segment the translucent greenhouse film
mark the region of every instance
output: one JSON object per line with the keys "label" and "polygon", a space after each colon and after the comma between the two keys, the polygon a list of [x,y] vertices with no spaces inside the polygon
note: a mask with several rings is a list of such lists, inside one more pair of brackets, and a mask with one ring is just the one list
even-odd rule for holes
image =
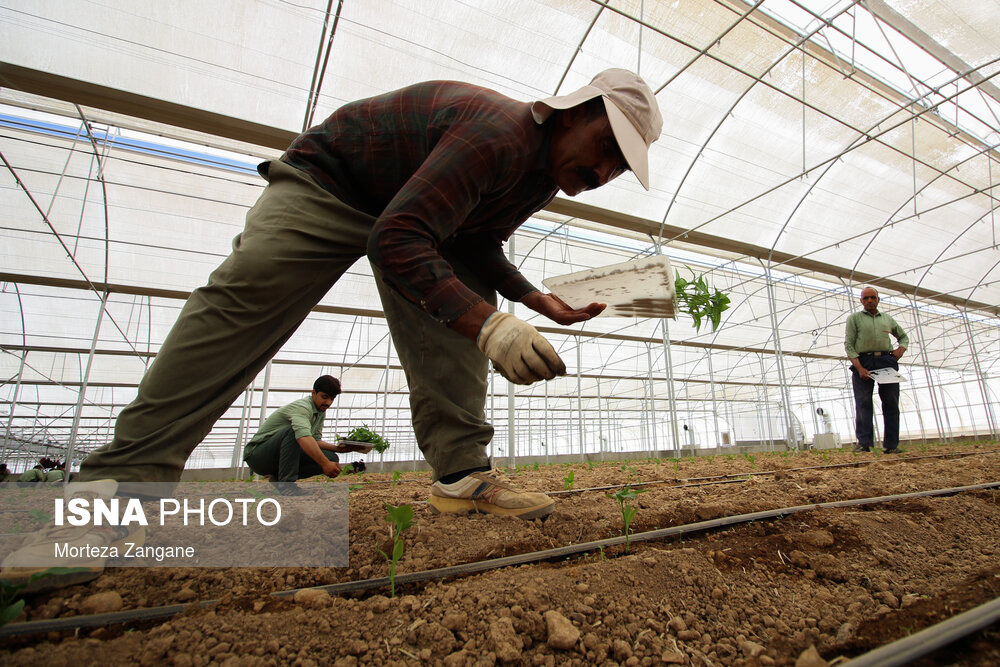
{"label": "translucent greenhouse film", "polygon": [[[485,416],[497,430],[490,451],[496,460],[677,455],[752,446],[774,449],[810,447],[827,433],[842,445],[854,440],[854,406],[843,332],[864,285],[878,287],[882,305],[909,334],[911,346],[902,360],[901,436],[905,441],[1000,435],[1000,152],[1000,3],[996,0],[867,0],[863,2],[684,0],[679,2],[571,0],[337,2],[264,0],[194,2],[0,0],[0,235],[0,415],[3,461],[15,472],[32,467],[41,456],[79,460],[110,440],[117,414],[130,402],[185,300],[223,259],[264,185],[256,164],[278,157],[295,136],[347,102],[424,80],[451,79],[475,83],[524,101],[572,91],[609,66],[638,70],[654,90],[665,118],[663,133],[650,152],[651,191],[629,175],[574,199],[561,196],[522,226],[505,245],[509,258],[536,287],[552,276],[662,254],[682,276],[701,275],[732,299],[717,329],[681,314],[675,319],[604,317],[562,328],[515,302],[498,306],[535,325],[567,363],[568,373],[551,381],[518,387],[492,372]],[[344,388],[326,421],[331,436],[365,424],[392,443],[378,461],[423,465],[411,427],[407,382],[391,342],[369,264],[361,260],[342,278],[195,450],[188,468],[239,468],[242,445],[271,411],[308,393],[314,378],[327,373],[340,377]]]}

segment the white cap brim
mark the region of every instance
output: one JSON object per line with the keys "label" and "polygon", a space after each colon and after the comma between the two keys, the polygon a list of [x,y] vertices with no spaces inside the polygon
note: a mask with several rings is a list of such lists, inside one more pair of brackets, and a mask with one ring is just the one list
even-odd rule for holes
{"label": "white cap brim", "polygon": [[554,110],[567,109],[582,104],[595,97],[602,96],[609,121],[616,140],[623,155],[631,170],[645,189],[649,191],[648,148],[641,134],[623,112],[598,87],[587,85],[567,95],[551,97],[533,103],[532,110],[535,121],[542,124]]}
{"label": "white cap brim", "polygon": [[620,109],[610,100],[605,95],[604,99],[606,111],[616,140],[623,155],[630,168],[645,189],[649,190],[648,148],[641,134]]}

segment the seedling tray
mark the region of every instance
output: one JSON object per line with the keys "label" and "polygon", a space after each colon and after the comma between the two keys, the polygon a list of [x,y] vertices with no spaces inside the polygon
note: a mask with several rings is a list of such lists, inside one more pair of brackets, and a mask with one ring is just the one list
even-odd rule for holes
{"label": "seedling tray", "polygon": [[573,308],[581,308],[595,302],[608,304],[601,316],[624,317],[661,317],[676,318],[677,302],[674,286],[674,275],[667,256],[655,256],[572,273],[546,279],[542,281],[547,289]]}
{"label": "seedling tray", "polygon": [[359,453],[366,454],[372,450],[374,446],[372,443],[348,440],[342,439],[338,441],[338,445],[343,446],[351,446],[355,448],[352,451]]}

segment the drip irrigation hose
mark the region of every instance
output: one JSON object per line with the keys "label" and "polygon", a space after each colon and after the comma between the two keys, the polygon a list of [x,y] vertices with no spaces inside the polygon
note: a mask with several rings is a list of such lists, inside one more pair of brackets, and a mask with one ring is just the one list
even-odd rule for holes
{"label": "drip irrigation hose", "polygon": [[[629,535],[630,543],[652,541],[706,531],[735,524],[778,518],[801,512],[829,508],[840,508],[884,503],[907,499],[953,495],[964,492],[1000,488],[1000,481],[974,485],[859,499],[796,506],[737,515]],[[101,614],[12,623],[0,628],[0,638],[57,631],[62,631],[168,618],[193,608],[211,608],[221,601],[216,599],[198,602]],[[414,583],[439,580],[520,565],[562,558],[624,544],[627,536],[611,538],[453,566],[397,575],[394,582],[398,586]],[[391,580],[387,577],[376,578],[311,587],[307,589],[323,590],[331,594],[348,594],[389,587]],[[276,598],[288,598],[305,589],[292,589],[269,594]]]}
{"label": "drip irrigation hose", "polygon": [[[986,454],[1000,454],[1000,450],[982,452],[954,453],[885,459],[876,459],[818,466],[809,466],[777,470],[739,473],[691,478],[678,478],[631,483],[627,484],[564,490],[545,492],[549,496],[618,489],[627,486],[634,488],[664,484],[678,484],[682,482],[694,482],[676,486],[676,488],[684,488],[726,483],[746,482],[749,477],[815,470],[821,470],[868,465],[878,462],[886,462],[899,463],[929,459],[962,457]],[[731,480],[729,481],[707,481],[709,480]]]}
{"label": "drip irrigation hose", "polygon": [[969,610],[914,634],[878,648],[866,654],[840,664],[841,667],[895,667],[909,664],[912,661],[974,633],[1000,620],[1000,597],[990,602]]}
{"label": "drip irrigation hose", "polygon": [[[808,466],[778,470],[727,474],[696,478],[676,478],[635,483],[629,485],[634,488],[650,485],[700,481],[720,479],[737,478],[759,475],[771,475],[779,472],[786,473],[810,470],[818,470],[860,466],[880,462],[907,462],[927,459],[950,458],[956,458],[979,455],[1000,454],[1000,450],[977,452],[960,452],[891,458],[883,458],[815,466]],[[359,481],[351,481],[351,486],[360,485],[359,491],[369,486],[389,484],[391,485],[422,482],[426,483],[426,479],[370,480],[359,477]],[[613,485],[607,486],[545,492],[549,495],[559,495],[621,488],[626,485]],[[689,484],[686,486],[697,486],[697,484]]]}

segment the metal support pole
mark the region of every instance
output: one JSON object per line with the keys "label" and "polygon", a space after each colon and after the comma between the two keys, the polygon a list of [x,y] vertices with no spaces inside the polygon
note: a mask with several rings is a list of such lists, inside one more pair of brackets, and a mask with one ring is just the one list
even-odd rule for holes
{"label": "metal support pole", "polygon": [[677,414],[674,377],[672,365],[668,320],[664,317],[661,321],[662,334],[664,347],[664,354],[667,382],[668,406],[668,418],[670,422],[674,453],[675,457],[680,457],[680,443]]}
{"label": "metal support pole", "polygon": [[86,394],[91,369],[96,352],[96,348],[109,294],[106,290],[101,297],[99,313],[97,319],[85,371],[81,383],[66,451],[65,460],[65,471],[64,484],[68,483],[73,465],[74,450],[80,422],[82,409]]}
{"label": "metal support pole", "polygon": [[261,396],[261,403],[259,413],[257,430],[260,429],[266,417],[266,412],[267,408],[270,382],[270,377],[272,365],[272,361],[269,360],[265,368],[265,374],[262,387]]}
{"label": "metal support pole", "polygon": [[729,418],[730,447],[735,447],[737,440],[736,431],[737,423],[734,408],[734,403],[727,401],[726,403],[729,411],[728,420]]}
{"label": "metal support pole", "polygon": [[544,461],[547,466],[549,462],[549,449],[551,445],[549,414],[549,404],[548,383],[544,383],[545,395],[545,410],[543,434],[544,439],[542,443],[544,454]]}
{"label": "metal support pole", "polygon": [[814,444],[816,435],[820,432],[820,429],[816,410],[817,408],[814,396],[813,386],[811,382],[810,371],[809,365],[804,357],[802,360],[804,376],[806,381],[807,386],[808,396],[814,429]]}
{"label": "metal support pole", "polygon": [[914,314],[915,327],[919,338],[924,344],[919,345],[927,383],[928,391],[931,402],[932,413],[934,417],[938,432],[939,439],[945,439],[944,431],[936,395],[935,394],[935,383],[931,376],[930,363],[926,348],[926,339],[923,335],[919,311],[913,298],[908,301]]}
{"label": "metal support pole", "polygon": [[577,337],[577,361],[577,407],[578,417],[577,430],[579,442],[579,452],[581,463],[585,458],[584,444],[583,421],[584,419],[582,401],[582,338]]}
{"label": "metal support pole", "polygon": [[921,410],[918,399],[918,393],[915,387],[912,391],[912,398],[917,416],[921,434],[921,440],[922,444],[926,444],[926,432]]}
{"label": "metal support pole", "polygon": [[[389,389],[390,362],[392,345],[390,340],[386,340],[386,359],[382,397],[381,434],[388,435],[387,400]],[[415,445],[411,457],[411,470],[416,470],[416,447]],[[381,471],[384,466],[384,451],[379,454],[379,467]]]}
{"label": "metal support pole", "polygon": [[963,373],[961,384],[966,402],[966,406],[970,415],[970,425],[972,429],[972,434],[974,438],[977,435],[975,415],[972,409],[971,402],[968,392],[967,383]]}
{"label": "metal support pole", "polygon": [[524,441],[526,445],[526,449],[521,454],[522,458],[530,459],[533,455],[532,425],[532,421],[529,416],[525,423]]}
{"label": "metal support pole", "polygon": [[[6,461],[7,451],[15,410],[18,403],[23,373],[24,368],[26,364],[27,349],[22,351],[15,387],[11,401],[10,408],[4,438],[2,450],[0,450],[0,461]],[[66,472],[68,477],[70,470],[67,468]],[[68,461],[66,465],[70,465]]]}
{"label": "metal support pole", "polygon": [[655,400],[652,361],[651,344],[646,342],[647,354],[647,378],[649,399],[648,399],[646,411],[649,437],[648,442],[648,452],[651,458],[656,448],[655,419]]}
{"label": "metal support pole", "polygon": [[597,423],[599,452],[598,461],[604,461],[605,457],[604,417],[604,411],[602,407],[600,384],[600,379],[598,378],[596,382],[597,407],[598,417]]}
{"label": "metal support pole", "polygon": [[[944,420],[948,439],[952,439],[956,435],[951,423],[950,412],[947,408],[947,400],[948,396],[943,385],[939,380],[938,385],[941,396],[942,413]],[[937,371],[940,379],[940,368]]]}
{"label": "metal support pole", "polygon": [[[786,427],[786,439],[793,433],[793,416],[791,410],[791,402],[787,384],[777,319],[777,312],[770,266],[765,265],[765,276],[767,288],[769,311],[775,350],[775,355],[778,371],[778,378],[783,399]],[[786,440],[786,449],[791,443]]]}
{"label": "metal support pole", "polygon": [[507,404],[507,428],[508,432],[506,457],[508,467],[513,467],[515,464],[515,437],[514,433],[515,423],[515,414],[514,416],[515,405],[514,386],[512,382],[508,381]]}
{"label": "metal support pole", "polygon": [[970,322],[968,316],[968,311],[966,308],[965,315],[965,324],[970,347],[972,354],[972,358],[977,377],[977,381],[983,400],[983,405],[986,413],[990,436],[993,440],[1000,436],[1000,430],[997,426],[997,419],[993,411],[993,405],[989,398],[988,388],[986,382],[986,378],[979,360],[979,354],[975,342]]}
{"label": "metal support pole", "polygon": [[[491,364],[490,366],[489,377],[489,421],[491,425],[496,423],[495,416],[495,402],[496,398],[495,391],[495,378],[496,374]],[[491,464],[495,456],[495,440],[491,438],[489,446],[489,456]]]}
{"label": "metal support pole", "polygon": [[[766,393],[762,402],[758,397],[758,405],[756,407],[755,412],[757,423],[757,428],[759,443],[763,447],[765,442],[763,412],[762,407],[759,403],[766,402]],[[763,387],[758,387],[758,396],[763,392]]]}
{"label": "metal support pole", "polygon": [[[14,415],[18,404],[23,375],[23,371],[26,365],[26,358],[28,354],[24,309],[21,294],[15,283],[14,290],[17,297],[20,319],[21,341],[24,346],[19,363],[19,368],[16,382],[10,405],[10,412],[8,418],[4,436],[3,447],[0,451],[0,461],[6,462],[8,448]],[[68,478],[70,470],[68,467],[66,473]],[[67,465],[71,464],[67,461]]]}
{"label": "metal support pole", "polygon": [[856,407],[853,398],[853,390],[850,396],[845,393],[842,397],[842,399],[847,407],[847,413],[850,417],[850,423],[853,427],[850,432],[854,442],[857,442],[856,429],[856,425],[857,421],[856,416]]}
{"label": "metal support pole", "polygon": [[710,384],[712,399],[712,406],[715,440],[716,440],[715,449],[717,456],[720,452],[720,445],[721,437],[719,428],[717,402],[716,399],[716,389],[715,385],[711,350],[706,348],[706,354],[708,363]]}
{"label": "metal support pole", "polygon": [[261,403],[259,407],[258,422],[258,430],[266,418],[266,414],[268,399],[272,362],[270,360],[265,367],[265,373],[261,393]]}
{"label": "metal support pole", "polygon": [[231,460],[231,467],[234,471],[236,476],[241,479],[243,478],[244,469],[241,463],[241,455],[244,436],[251,398],[253,391],[253,383],[244,392],[244,400],[242,405],[236,439],[234,445]]}
{"label": "metal support pole", "polygon": [[774,442],[772,425],[770,413],[769,398],[767,389],[765,369],[763,359],[763,353],[758,353],[761,369],[761,387],[764,399],[765,422],[767,427],[767,432],[768,450],[773,452],[775,447]]}
{"label": "metal support pole", "polygon": [[[515,467],[515,420],[514,407],[515,403],[514,388],[514,384],[508,380],[507,405],[507,422],[508,438],[507,459],[509,467]],[[516,266],[515,249],[515,238],[512,234],[508,241],[508,258],[510,262]],[[514,314],[514,302],[509,299],[507,305],[509,314]]]}

